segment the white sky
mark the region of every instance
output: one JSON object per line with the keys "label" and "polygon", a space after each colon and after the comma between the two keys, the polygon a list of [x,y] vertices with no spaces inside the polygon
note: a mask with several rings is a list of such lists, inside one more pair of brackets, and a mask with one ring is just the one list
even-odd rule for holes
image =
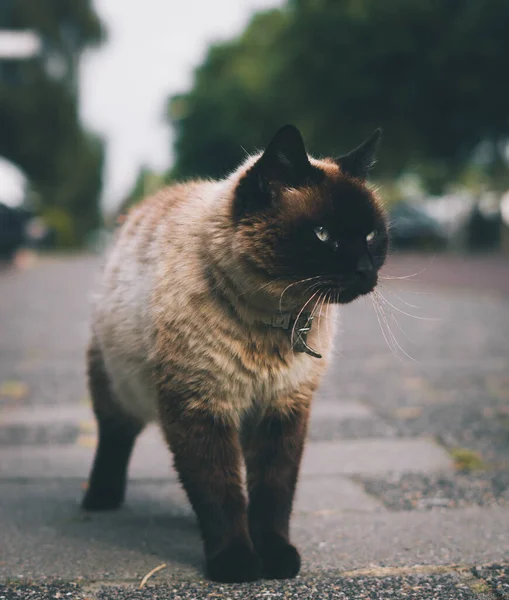
{"label": "white sky", "polygon": [[166,169],[171,163],[171,133],[164,121],[165,102],[170,95],[188,90],[191,85],[193,68],[200,63],[210,42],[230,38],[241,32],[255,10],[283,5],[283,0],[147,0],[140,2],[126,0],[94,0],[95,8],[108,28],[108,40],[98,51],[87,53],[83,60],[81,72],[81,116],[88,126],[105,137],[107,142],[107,160],[105,176],[104,205],[106,210],[115,207],[131,187],[140,166],[146,164],[158,170]]}
{"label": "white sky", "polygon": [[20,205],[23,201],[25,194],[26,178],[20,169],[11,162],[0,156],[0,202],[9,206],[15,207]]}

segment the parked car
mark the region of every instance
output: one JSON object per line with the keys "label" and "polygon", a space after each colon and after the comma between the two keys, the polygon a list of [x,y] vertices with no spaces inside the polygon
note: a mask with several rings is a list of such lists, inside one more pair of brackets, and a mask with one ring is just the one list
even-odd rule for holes
{"label": "parked car", "polygon": [[391,246],[396,249],[432,249],[434,250],[443,249],[447,246],[448,240],[446,233],[440,224],[432,217],[419,207],[404,201],[401,201],[392,207],[389,211]]}
{"label": "parked car", "polygon": [[8,206],[0,202],[0,263],[5,263],[9,264],[13,259],[17,251],[24,243],[26,238],[25,229],[28,216],[26,212],[20,209]]}

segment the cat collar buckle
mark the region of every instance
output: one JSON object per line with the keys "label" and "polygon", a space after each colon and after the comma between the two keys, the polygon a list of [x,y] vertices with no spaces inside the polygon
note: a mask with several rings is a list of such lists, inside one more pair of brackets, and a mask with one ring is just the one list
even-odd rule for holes
{"label": "cat collar buckle", "polygon": [[317,352],[307,345],[307,335],[311,329],[312,323],[314,317],[309,313],[305,313],[300,315],[294,322],[294,330],[295,340],[293,346],[294,352],[304,352],[315,358],[322,358],[322,355]]}
{"label": "cat collar buckle", "polygon": [[301,353],[305,353],[316,358],[322,358],[322,355],[317,352],[307,345],[307,335],[311,329],[312,323],[314,317],[309,312],[301,313],[296,318],[290,313],[280,313],[272,315],[271,319],[263,322],[274,327],[284,329],[290,332],[293,343],[293,351]]}

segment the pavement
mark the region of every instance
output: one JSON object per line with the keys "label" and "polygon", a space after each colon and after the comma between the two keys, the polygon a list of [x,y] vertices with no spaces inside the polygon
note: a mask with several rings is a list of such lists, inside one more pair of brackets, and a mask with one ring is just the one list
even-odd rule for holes
{"label": "pavement", "polygon": [[497,257],[418,256],[396,255],[385,269],[376,311],[370,298],[342,308],[335,358],[316,399],[292,523],[293,538],[303,555],[303,569],[296,580],[224,586],[203,579],[202,552],[195,520],[179,484],[158,429],[148,429],[139,440],[132,460],[126,506],[116,513],[85,514],[78,510],[96,444],[95,428],[84,378],[84,354],[88,333],[89,304],[101,263],[96,256],[44,257],[21,269],[0,272],[0,600],[67,598],[81,600],[219,598],[509,599],[509,262]]}

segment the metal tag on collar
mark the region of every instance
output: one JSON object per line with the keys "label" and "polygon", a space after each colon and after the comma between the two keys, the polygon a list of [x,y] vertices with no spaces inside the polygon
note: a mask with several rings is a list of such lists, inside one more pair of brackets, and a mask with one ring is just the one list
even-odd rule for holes
{"label": "metal tag on collar", "polygon": [[299,352],[304,352],[316,358],[322,358],[322,355],[317,352],[307,345],[307,335],[311,329],[312,323],[314,317],[309,313],[305,313],[300,315],[295,324],[295,340],[293,346],[294,351]]}

